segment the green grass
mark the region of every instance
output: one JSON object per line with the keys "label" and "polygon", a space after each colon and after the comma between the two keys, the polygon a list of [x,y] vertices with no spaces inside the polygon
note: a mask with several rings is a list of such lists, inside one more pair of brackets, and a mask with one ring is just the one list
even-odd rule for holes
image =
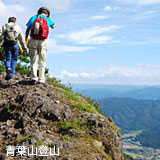
{"label": "green grass", "polygon": [[[98,103],[94,103],[95,100],[90,98],[91,97],[84,97],[81,95],[77,93],[73,93],[72,91],[64,90],[59,90],[58,92],[61,94],[65,95],[67,99],[69,99],[75,101],[75,103],[70,105],[72,106],[71,107],[76,109],[80,111],[95,112],[97,110],[99,113],[100,111],[99,105]],[[80,97],[83,97],[87,102],[85,103],[81,102]],[[87,103],[89,104],[86,104]]]}
{"label": "green grass", "polygon": [[47,144],[47,146],[52,148],[57,145],[55,144],[57,143],[49,143],[51,144]]}
{"label": "green grass", "polygon": [[61,95],[62,94],[66,96],[66,98],[76,101],[79,101],[79,99],[78,95],[73,93],[72,91],[64,90],[60,90],[58,91]]}
{"label": "green grass", "polygon": [[71,104],[71,107],[76,109],[80,111],[84,111],[91,112],[92,113],[96,111],[94,107],[91,105],[80,102],[73,104]]}
{"label": "green grass", "polygon": [[43,142],[38,140],[38,142],[37,140],[35,145],[37,145],[35,146],[45,145]]}
{"label": "green grass", "polygon": [[100,104],[96,102],[96,100],[91,98],[91,97],[81,95],[83,94],[76,93],[76,95],[78,95],[84,98],[88,103],[89,104],[94,107],[97,111],[103,115],[104,115],[103,111],[100,109]]}
{"label": "green grass", "polygon": [[1,64],[1,61],[0,63],[0,72],[2,72],[6,71],[6,68],[4,64]]}
{"label": "green grass", "polygon": [[[68,86],[61,84],[61,80],[57,80],[56,78],[50,78],[48,77],[47,81],[51,84],[52,84],[57,87],[62,89],[57,91],[59,92],[58,93],[62,94],[63,96],[64,94],[67,99],[75,101],[75,103],[71,102],[71,107],[74,108],[75,108],[80,111],[95,112],[97,111],[98,112],[102,114],[103,114],[102,110],[100,108],[100,104],[99,104],[95,101],[96,100],[86,96],[84,96],[78,93],[73,93],[71,85],[69,83],[69,86]],[[86,103],[80,101],[82,101],[83,98],[86,102]],[[86,104],[87,103],[89,104]]]}
{"label": "green grass", "polygon": [[18,143],[21,143],[34,136],[33,134],[29,134],[26,136],[18,138],[17,142],[18,140]]}
{"label": "green grass", "polygon": [[64,142],[71,142],[71,138],[69,137],[70,136],[66,134],[62,136],[63,143]]}
{"label": "green grass", "polygon": [[77,120],[69,121],[65,121],[60,123],[60,128],[65,131],[69,130],[70,129],[85,130],[87,130],[91,128],[91,124],[87,123],[87,121],[76,119]]}
{"label": "green grass", "polygon": [[72,89],[71,84],[68,84],[68,86],[63,84],[61,84],[61,80],[59,80],[53,77],[52,78],[48,77],[47,80],[50,84],[52,84],[56,87],[61,88],[67,91],[71,91]]}

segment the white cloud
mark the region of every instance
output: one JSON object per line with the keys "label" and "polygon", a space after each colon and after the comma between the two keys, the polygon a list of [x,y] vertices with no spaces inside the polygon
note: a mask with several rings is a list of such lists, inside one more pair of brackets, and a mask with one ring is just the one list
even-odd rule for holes
{"label": "white cloud", "polygon": [[69,72],[65,70],[61,72],[60,78],[67,77],[73,78],[77,78],[78,76],[78,74],[74,73],[69,73]]}
{"label": "white cloud", "polygon": [[159,4],[160,4],[160,0],[117,0],[122,2],[133,3],[139,5],[151,5],[154,4],[152,5]]}
{"label": "white cloud", "polygon": [[73,73],[70,72],[65,70],[60,73],[56,75],[56,77],[61,79],[64,82],[78,83],[89,84],[123,84],[142,85],[159,85],[160,83],[160,66],[146,65],[138,65],[130,67],[126,66],[118,66],[113,65],[103,68],[96,69],[91,72],[87,72]]}
{"label": "white cloud", "polygon": [[57,10],[62,11],[69,9],[70,6],[79,1],[81,0],[44,0],[46,1],[42,0],[40,1],[42,2],[47,6],[49,6]]}
{"label": "white cloud", "polygon": [[47,6],[51,11],[51,13],[56,11],[63,11],[69,9],[70,6],[79,1],[77,0],[43,0],[39,0],[38,4],[36,1],[20,0],[15,0],[11,2],[10,0],[4,0],[6,1],[0,0],[0,13],[1,17],[0,21],[0,25],[2,25],[7,22],[8,18],[8,17],[13,16],[17,17],[17,23],[21,26],[23,30],[27,27],[25,26],[30,17],[37,13],[37,9],[41,7],[39,6]]}
{"label": "white cloud", "polygon": [[86,47],[72,46],[59,44],[55,41],[57,40],[52,39],[48,39],[48,43],[47,41],[48,47],[48,53],[51,54],[56,54],[69,53],[82,52],[84,51],[96,49],[95,47]]}
{"label": "white cloud", "polygon": [[108,12],[112,10],[112,7],[111,6],[107,6],[103,9]]}
{"label": "white cloud", "polygon": [[77,79],[78,78],[89,78],[90,76],[90,74],[86,72],[78,73],[71,73],[66,70],[64,70],[60,73],[59,78],[61,78],[68,77]]}
{"label": "white cloud", "polygon": [[139,20],[151,18],[156,16],[156,14],[160,12],[160,11],[154,10],[150,11],[149,11],[142,13],[134,18],[135,20]]}
{"label": "white cloud", "polygon": [[89,78],[90,76],[90,74],[86,72],[81,72],[83,73],[79,73],[79,76],[83,78]]}
{"label": "white cloud", "polygon": [[[12,5],[6,4],[4,3],[0,0],[0,14],[1,16],[0,25],[4,25],[6,22],[7,24],[8,18],[9,17],[13,16],[17,17],[17,23],[20,23],[21,20],[22,18],[23,19],[21,15],[25,13],[26,7],[20,4]],[[21,18],[19,17],[21,16]],[[24,22],[23,23],[24,25]]]}
{"label": "white cloud", "polygon": [[118,6],[112,7],[108,5],[103,9],[108,12],[112,11],[116,11],[121,10],[121,7]]}
{"label": "white cloud", "polygon": [[109,17],[110,16],[102,15],[95,15],[97,16],[92,16],[91,19],[99,20],[104,19],[108,19]]}
{"label": "white cloud", "polygon": [[106,36],[95,36],[97,37],[92,37],[84,39],[81,39],[80,44],[105,44],[110,41],[112,41],[112,37]]}
{"label": "white cloud", "polygon": [[104,34],[112,32],[123,27],[124,26],[113,25],[105,27],[95,26],[91,28],[83,29],[79,31],[70,33],[65,35],[60,35],[60,38],[65,38],[73,42],[80,44],[101,44],[112,43],[113,38],[109,36],[105,35]]}
{"label": "white cloud", "polygon": [[121,10],[121,7],[118,6],[114,7],[115,12],[116,11],[119,10]]}
{"label": "white cloud", "polygon": [[[10,2],[6,0],[4,3],[2,0],[0,0],[0,15],[2,15],[0,20],[0,24],[1,26],[8,22],[8,17],[15,16],[17,19],[17,23],[22,29],[24,34],[26,28],[26,24],[29,19],[32,15],[36,14],[37,10],[35,10],[37,2],[36,4],[36,2],[24,0],[25,1],[17,0],[16,0],[12,3],[8,3]],[[68,53],[81,52],[89,50],[96,49],[95,47],[85,46],[85,47],[70,45],[66,45],[60,44],[56,42],[55,38],[53,39],[48,39],[48,53],[53,54]],[[45,4],[44,6],[48,6],[52,9],[53,5],[57,10],[63,10],[68,9],[69,6],[72,1],[78,2],[76,1],[78,0],[53,0],[55,1],[45,0],[47,1],[40,2],[42,6],[42,3],[46,3]],[[29,8],[29,6],[34,6],[33,8]]]}
{"label": "white cloud", "polygon": [[[11,2],[10,0],[0,0],[0,2],[3,2],[5,4],[12,4],[19,5],[23,6],[28,7],[29,10],[25,12],[28,14],[30,13],[29,11],[30,9],[34,11],[35,11],[36,14],[37,10],[35,10],[41,7],[44,6],[48,7],[52,12],[52,9],[55,13],[55,9],[57,11],[63,11],[67,10],[76,3],[79,2],[84,1],[82,0],[39,0],[37,3],[37,1],[19,0],[15,0]],[[22,7],[19,7],[19,11],[21,8]],[[3,3],[0,3],[0,7],[1,5]]]}

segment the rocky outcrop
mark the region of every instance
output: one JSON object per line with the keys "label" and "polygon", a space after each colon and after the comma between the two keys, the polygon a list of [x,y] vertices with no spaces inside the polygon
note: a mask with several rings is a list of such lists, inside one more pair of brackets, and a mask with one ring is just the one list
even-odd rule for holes
{"label": "rocky outcrop", "polygon": [[[17,74],[13,80],[5,81],[5,73],[1,73],[0,76],[0,159],[8,160],[17,159],[19,160],[24,159],[42,159],[73,160],[122,160],[123,158],[121,147],[121,138],[120,129],[116,127],[113,121],[98,113],[95,107],[88,102],[85,98],[77,94],[72,93],[71,91],[60,88],[48,82],[45,84],[32,84],[28,77]],[[8,155],[7,157],[8,150],[5,149],[9,146],[15,147],[14,156]],[[25,153],[19,156],[18,146],[26,146],[27,148]],[[28,155],[28,150],[32,148],[39,149],[37,155]],[[40,147],[46,147],[48,152],[48,156],[41,156]],[[59,155],[49,155],[49,151],[55,149],[57,153],[59,148]]]}

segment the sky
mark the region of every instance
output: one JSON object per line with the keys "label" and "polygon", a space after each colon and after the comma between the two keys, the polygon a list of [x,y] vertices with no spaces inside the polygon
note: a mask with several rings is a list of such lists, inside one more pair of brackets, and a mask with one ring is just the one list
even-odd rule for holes
{"label": "sky", "polygon": [[52,19],[55,23],[55,29],[50,29],[50,33],[48,41],[48,49],[46,61],[46,67],[49,68],[49,74],[60,79],[63,83],[98,84],[149,85],[160,85],[160,5],[160,0],[78,0],[27,0],[0,0],[0,24],[1,26],[7,22],[8,17],[13,16],[17,16],[17,22],[25,34],[26,24],[30,17],[36,14],[38,9],[43,6],[48,7],[51,13]]}

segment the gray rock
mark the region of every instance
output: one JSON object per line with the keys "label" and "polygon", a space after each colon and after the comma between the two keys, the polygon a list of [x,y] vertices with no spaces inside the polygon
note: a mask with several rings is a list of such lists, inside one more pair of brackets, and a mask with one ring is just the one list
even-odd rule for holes
{"label": "gray rock", "polygon": [[5,106],[8,102],[5,100],[0,100],[0,107]]}
{"label": "gray rock", "polygon": [[[112,127],[114,124],[111,119],[108,120],[103,116],[98,113],[81,112],[75,109],[73,110],[70,105],[75,102],[69,99],[64,95],[57,92],[57,90],[64,90],[47,83],[45,85],[41,84],[32,84],[30,80],[27,76],[22,76],[19,74],[15,74],[13,81],[6,81],[5,78],[6,72],[0,73],[0,74],[0,127],[0,159],[2,159],[2,156],[6,158],[4,153],[5,149],[3,147],[10,144],[14,145],[18,145],[18,139],[22,138],[21,144],[29,146],[38,144],[41,145],[50,145],[57,144],[60,150],[60,156],[48,157],[20,157],[21,160],[38,160],[40,159],[45,160],[49,159],[62,160],[71,160],[86,159],[86,155],[94,160],[101,160],[105,159],[98,153],[100,153],[97,149],[101,150],[103,144],[106,153],[109,153],[113,160],[118,160],[122,159],[121,142],[121,137],[120,130],[116,126]],[[88,129],[84,128],[79,130],[74,125],[82,125],[80,124],[73,124],[73,128],[71,129],[66,129],[66,132],[62,131],[62,124],[64,128],[69,124],[66,122],[76,120],[74,119],[78,119],[86,124]],[[70,137],[71,141],[64,143],[62,137],[66,135]],[[8,107],[9,106],[13,107],[13,110],[9,110]],[[81,96],[82,104],[85,100]],[[80,150],[81,155],[77,153],[77,150]],[[92,150],[96,152],[92,154]],[[10,159],[17,159],[14,157]]]}
{"label": "gray rock", "polygon": [[63,147],[66,148],[72,148],[73,145],[71,144],[73,143],[67,142],[63,144]]}

